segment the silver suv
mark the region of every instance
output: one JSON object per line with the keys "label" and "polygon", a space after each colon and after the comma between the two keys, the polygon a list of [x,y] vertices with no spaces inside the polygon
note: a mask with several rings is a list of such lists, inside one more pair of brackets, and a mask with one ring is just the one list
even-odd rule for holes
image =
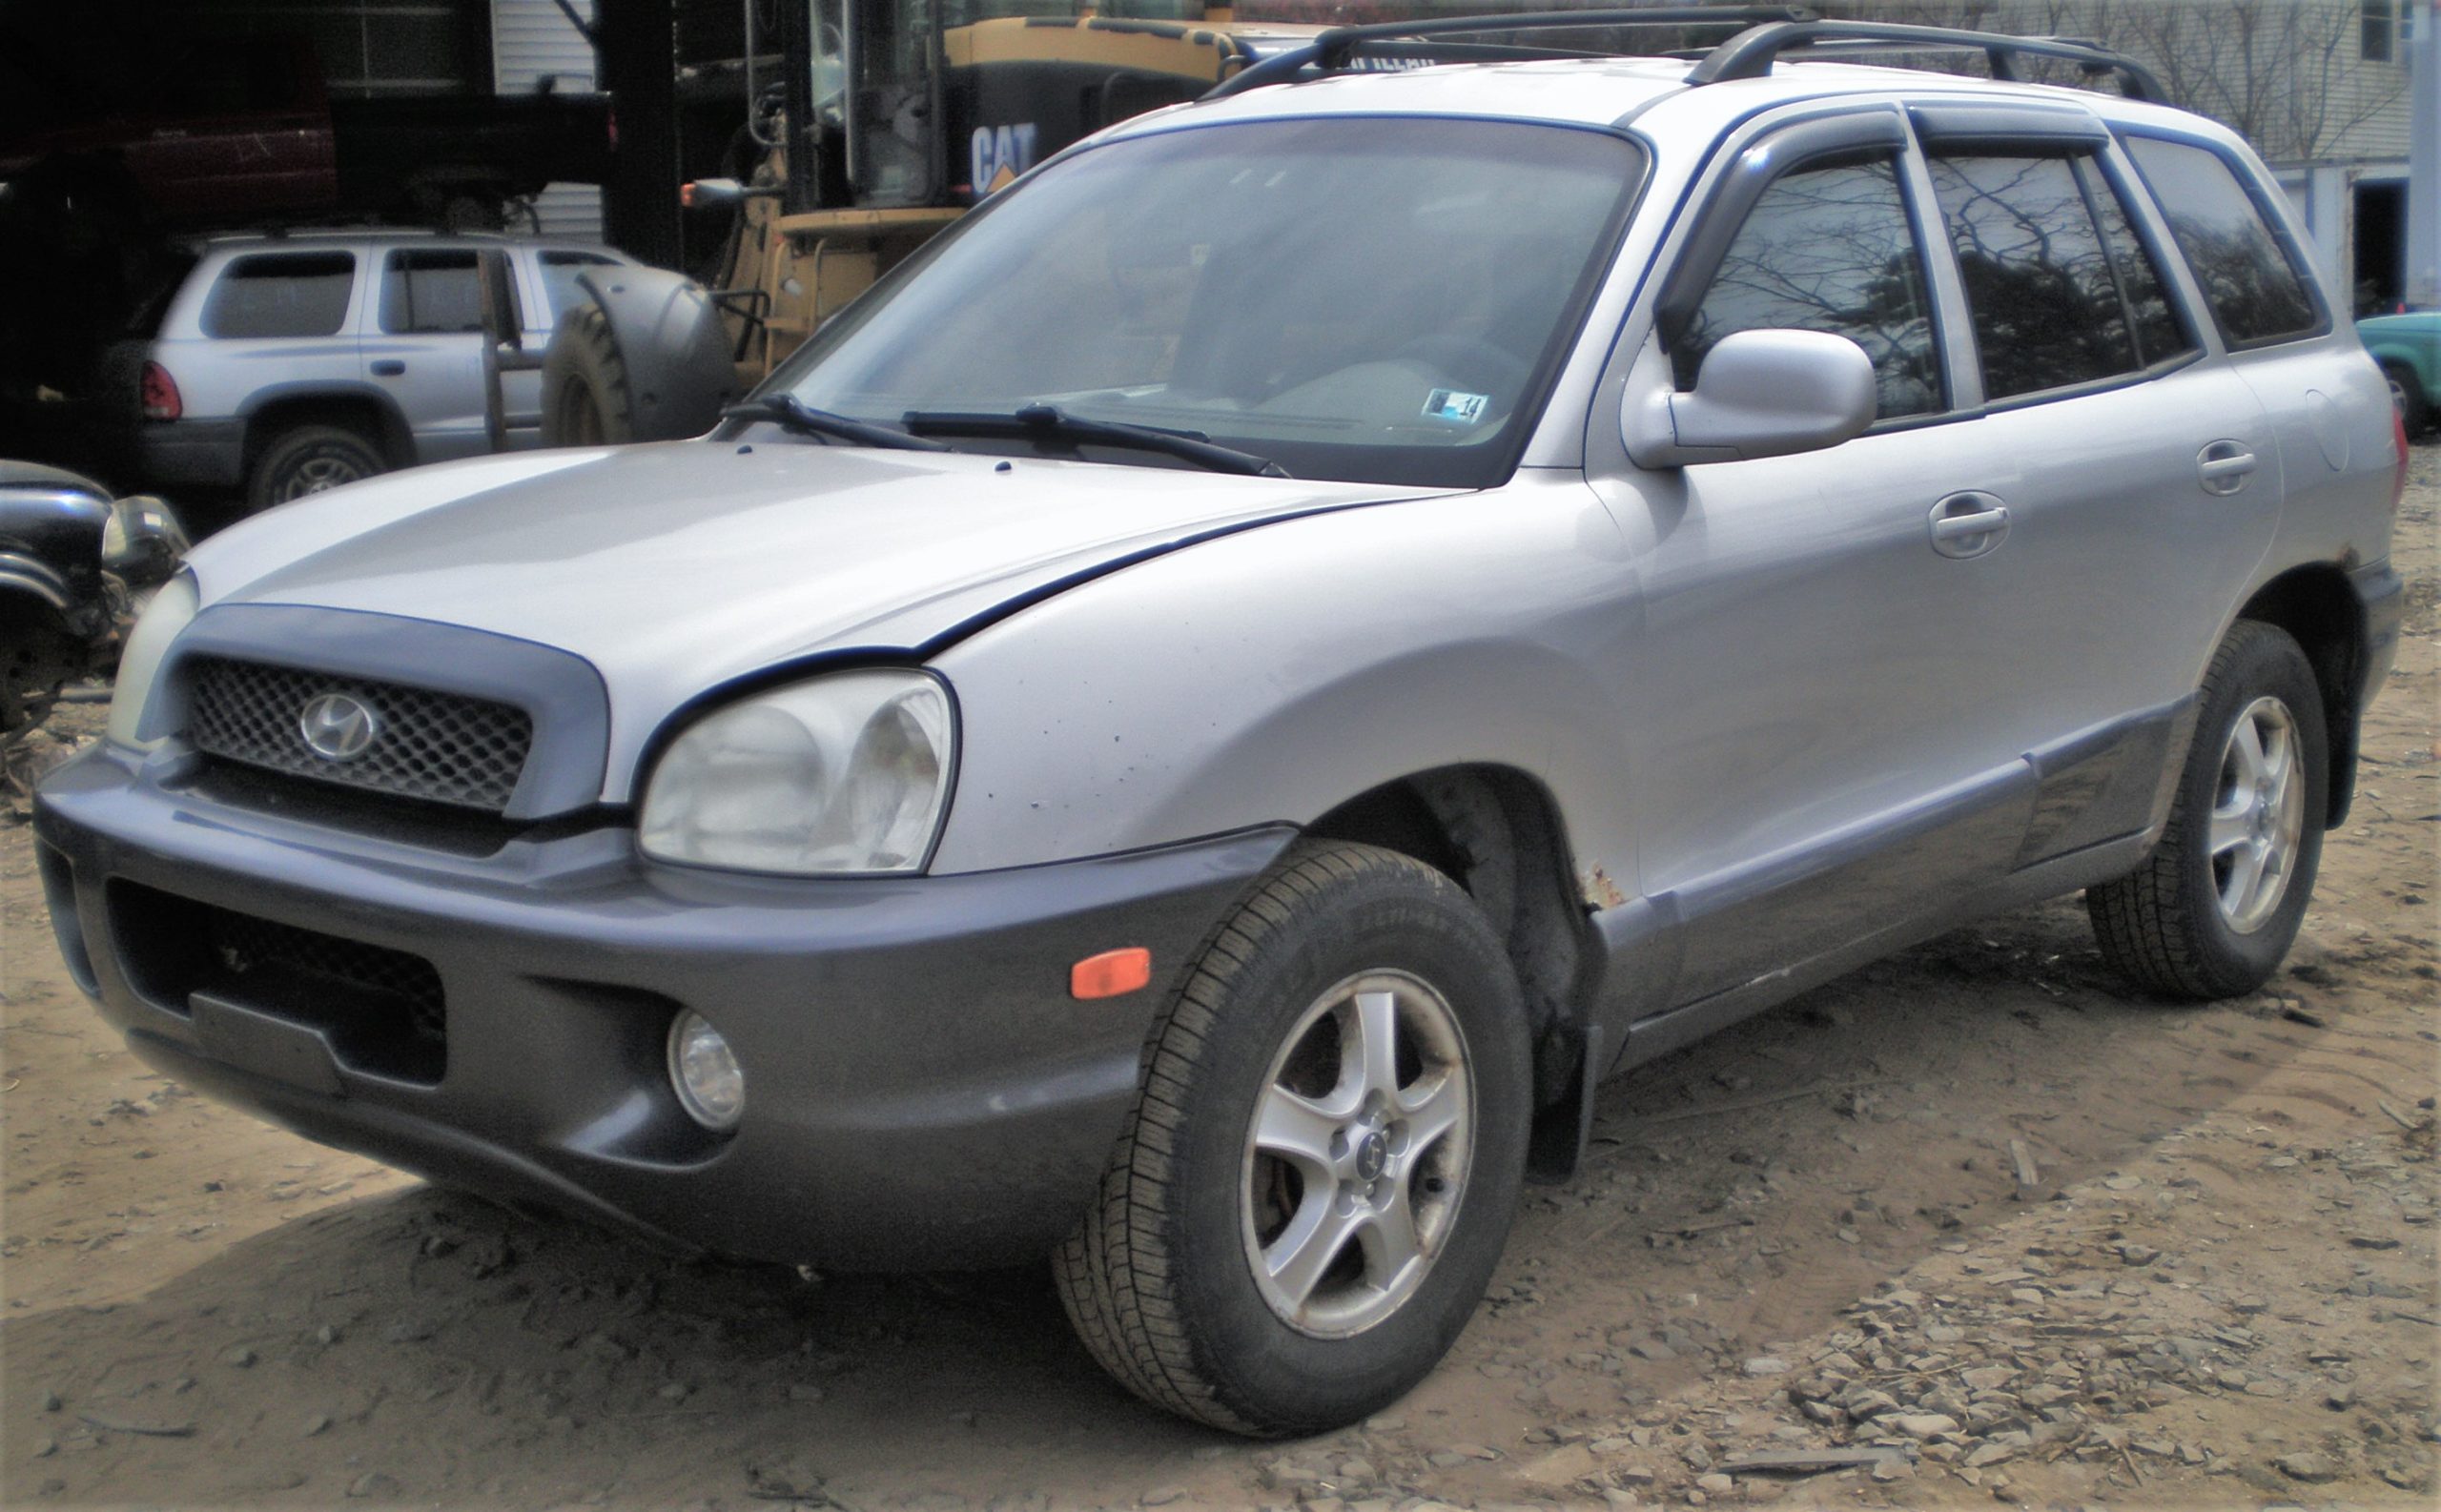
{"label": "silver suv", "polygon": [[[2074,44],[1780,21],[1704,55],[1364,69],[1370,30],[1332,33],[1206,99],[1106,131],[998,194],[848,310],[705,439],[492,458],[364,484],[244,523],[204,545],[134,633],[104,746],[49,780],[36,817],[42,872],[69,967],[148,1062],[321,1140],[719,1252],[828,1267],[942,1268],[1048,1255],[1078,1332],[1119,1381],[1157,1404],[1239,1432],[1302,1434],[1373,1412],[1428,1372],[1477,1305],[1527,1176],[1571,1169],[1598,1080],[1978,915],[2083,889],[2105,953],[2147,997],[2213,999],[2262,984],[2298,930],[2326,830],[2348,810],[2359,717],[2390,665],[2403,594],[2386,559],[2404,460],[2385,383],[2316,279],[2277,188],[2233,133],[2145,100],[2143,71]],[[1859,36],[2115,70],[2123,94],[1781,58]]]}
{"label": "silver suv", "polygon": [[[626,255],[594,245],[403,232],[354,232],[215,238],[203,244],[139,314],[135,332],[105,355],[104,386],[122,400],[123,439],[132,465],[149,484],[243,485],[250,508],[257,509],[407,465],[489,452],[480,296],[480,265],[489,259],[511,290],[523,342],[542,351],[585,269],[630,264]],[[529,369],[503,375],[505,440],[512,449],[541,444],[541,375]]]}

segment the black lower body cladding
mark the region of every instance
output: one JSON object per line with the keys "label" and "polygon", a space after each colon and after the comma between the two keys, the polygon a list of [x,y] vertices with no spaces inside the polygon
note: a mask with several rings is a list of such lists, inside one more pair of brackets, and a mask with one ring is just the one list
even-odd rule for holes
{"label": "black lower body cladding", "polygon": [[[1084,1212],[1135,1099],[1147,1028],[1204,938],[1292,838],[1286,829],[1249,832],[1175,848],[990,874],[902,879],[763,879],[643,866],[622,828],[510,843],[484,857],[342,834],[157,783],[132,759],[107,747],[53,775],[36,812],[37,849],[64,954],[135,1052],[169,1075],[311,1136],[466,1187],[572,1210],[678,1246],[836,1268],[938,1268],[1033,1259],[1062,1239]],[[731,1043],[747,1081],[746,1113],[734,1132],[714,1134],[689,1119],[670,1088],[665,1052],[670,1022],[686,1009],[704,1013]],[[1151,950],[1153,985],[1127,995],[1080,1002],[1069,992],[1072,964],[1125,946]]]}

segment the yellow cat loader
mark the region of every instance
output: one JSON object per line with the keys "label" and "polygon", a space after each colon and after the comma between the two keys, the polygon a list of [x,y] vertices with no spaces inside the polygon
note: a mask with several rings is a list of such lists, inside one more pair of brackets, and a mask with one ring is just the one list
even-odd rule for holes
{"label": "yellow cat loader", "polygon": [[[1487,32],[1671,27],[1681,43],[1724,37],[1747,23],[1809,15],[1790,7],[1680,7],[1459,17],[1336,28],[1238,20],[1233,6],[1187,0],[1135,0],[1040,15],[1058,0],[782,0],[776,8],[778,82],[758,92],[746,66],[749,132],[763,153],[747,179],[696,179],[682,192],[693,209],[728,208],[734,220],[709,289],[679,274],[628,267],[595,268],[577,279],[591,298],[564,313],[543,359],[543,429],[547,444],[578,445],[697,436],[839,310],[943,228],[1041,160],[1109,124],[1214,91],[1294,78],[1315,64],[1389,69],[1446,61],[1587,55],[1571,50],[1484,42]],[[1293,12],[1294,0],[1270,0],[1266,9]],[[531,366],[535,358],[509,354],[503,362]]]}
{"label": "yellow cat loader", "polygon": [[1084,5],[1066,14],[1000,14],[941,25],[983,10],[1042,10],[1040,3],[956,4],[954,0],[802,0],[777,7],[778,84],[749,102],[754,141],[768,146],[749,179],[698,179],[682,192],[691,209],[729,208],[735,218],[710,289],[674,274],[605,267],[579,279],[592,299],[565,313],[544,360],[544,431],[552,445],[700,435],[724,405],[761,379],[826,319],[943,227],[1037,162],[1102,127],[1151,109],[1193,99],[1252,64],[1311,43],[1319,27],[1238,22],[1230,6],[1154,1],[1132,9],[1168,14],[1102,14]]}

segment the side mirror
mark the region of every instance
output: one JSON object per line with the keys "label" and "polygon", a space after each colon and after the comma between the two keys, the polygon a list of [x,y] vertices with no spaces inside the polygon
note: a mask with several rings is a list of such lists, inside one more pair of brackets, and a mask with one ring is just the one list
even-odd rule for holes
{"label": "side mirror", "polygon": [[1835,446],[1864,431],[1877,416],[1877,385],[1871,360],[1855,341],[1830,333],[1790,329],[1738,331],[1723,338],[1704,357],[1692,393],[1667,391],[1631,398],[1622,407],[1622,436],[1630,455],[1640,466],[1658,468],[1795,454]]}
{"label": "side mirror", "polygon": [[189,538],[168,503],[154,495],[133,495],[113,501],[102,534],[102,565],[133,588],[144,588],[169,579],[190,547]]}

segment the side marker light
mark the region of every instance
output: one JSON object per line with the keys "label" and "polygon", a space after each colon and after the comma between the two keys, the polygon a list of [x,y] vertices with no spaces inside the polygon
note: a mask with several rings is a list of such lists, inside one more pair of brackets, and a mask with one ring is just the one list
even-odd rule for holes
{"label": "side marker light", "polygon": [[1127,948],[1099,953],[1077,962],[1071,970],[1071,996],[1080,1000],[1106,998],[1136,991],[1150,984],[1152,956],[1146,948]]}

